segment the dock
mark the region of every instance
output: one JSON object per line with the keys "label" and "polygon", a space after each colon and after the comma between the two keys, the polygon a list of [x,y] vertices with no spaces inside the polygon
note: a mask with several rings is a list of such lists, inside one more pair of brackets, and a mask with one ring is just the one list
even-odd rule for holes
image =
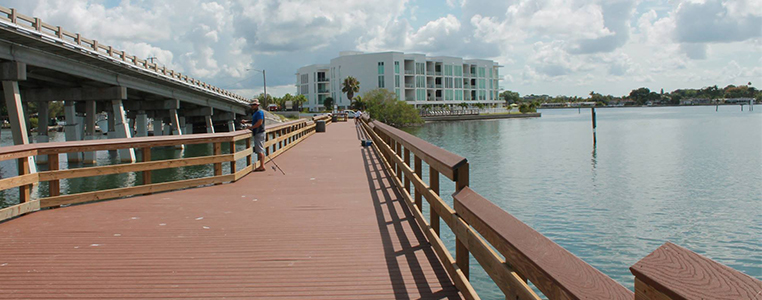
{"label": "dock", "polygon": [[[0,210],[0,298],[17,299],[136,299],[165,298],[244,299],[482,299],[469,281],[471,268],[482,268],[508,299],[543,299],[536,291],[551,299],[759,299],[762,282],[669,242],[632,266],[636,291],[632,292],[469,188],[468,160],[383,123],[364,118],[359,126],[346,121],[332,123],[328,115],[268,127],[266,152],[283,170],[284,174],[266,165],[266,172],[251,172],[255,161],[248,131],[11,146],[0,149],[0,160],[16,159],[22,171],[19,176],[0,180],[0,189],[19,187],[22,203]],[[58,187],[61,179],[136,171],[143,180],[141,184],[109,190],[66,195]],[[135,147],[141,162],[57,170],[59,157],[75,151],[105,151]],[[206,164],[213,166],[214,176],[152,184],[151,170]],[[212,143],[214,155],[151,161],[151,147]],[[50,170],[30,174],[27,164],[29,155],[49,155]],[[439,237],[442,225],[449,227],[456,236],[453,255]],[[51,185],[50,195],[33,199],[29,193],[32,184],[47,182]],[[449,182],[457,187],[450,207],[439,195],[439,186]],[[426,183],[421,175],[425,167],[432,175]],[[315,131],[321,121],[327,123],[326,132]],[[373,140],[372,147],[361,147],[360,140]],[[423,216],[424,206],[429,206],[430,216]],[[222,144],[231,145],[224,154]]]}

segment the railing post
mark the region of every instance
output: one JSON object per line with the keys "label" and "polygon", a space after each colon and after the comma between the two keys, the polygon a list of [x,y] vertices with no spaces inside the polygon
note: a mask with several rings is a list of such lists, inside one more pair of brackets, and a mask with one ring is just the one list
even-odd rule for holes
{"label": "railing post", "polygon": [[[456,263],[463,273],[466,278],[469,278],[469,254],[468,250],[463,241],[456,237]],[[469,168],[468,163],[466,163],[457,169],[456,186],[456,192],[461,190],[469,185]]]}
{"label": "railing post", "polygon": [[[48,171],[54,171],[59,170],[59,153],[53,154],[48,154]],[[50,180],[49,183],[49,197],[60,196],[60,180]]]}
{"label": "railing post", "polygon": [[[252,154],[250,154],[246,156],[246,165],[247,167],[251,165],[252,161]],[[245,139],[245,143],[246,149],[252,148],[251,147],[251,139],[250,137]]]}
{"label": "railing post", "polygon": [[[151,147],[143,147],[145,148],[141,148],[142,160],[142,162],[149,162],[152,160],[151,155]],[[147,171],[142,171],[143,185],[147,185],[152,183],[152,175],[151,170],[145,170]]]}
{"label": "railing post", "polygon": [[[415,168],[415,172],[418,177],[422,179],[422,161],[420,157],[415,155],[414,160]],[[415,202],[419,209],[423,212],[422,203],[422,192],[420,191],[416,188],[415,195]]]}
{"label": "railing post", "polygon": [[[429,165],[429,186],[433,193],[439,195],[439,172],[433,167]],[[437,212],[432,208],[430,211],[430,224],[432,228],[439,237],[440,234],[440,218]]]}
{"label": "railing post", "polygon": [[[18,176],[22,176],[30,173],[29,166],[30,166],[28,157],[18,158]],[[19,203],[24,203],[30,201],[30,197],[31,185],[24,185],[19,187]]]}
{"label": "railing post", "polygon": [[[222,164],[220,163],[214,163],[214,176],[221,176],[222,174]],[[216,141],[213,145],[213,154],[216,156],[221,154],[221,143]],[[222,183],[216,183],[216,185],[220,185]]]}
{"label": "railing post", "polygon": [[[411,182],[410,178],[406,174],[404,182],[406,192],[409,194],[411,193]],[[410,150],[406,148],[404,150],[404,162],[409,168],[410,164]],[[418,209],[422,211],[422,207],[418,204]]]}
{"label": "railing post", "polygon": [[[236,164],[236,160],[234,158],[230,163],[230,174],[235,174],[237,170]],[[229,142],[230,152],[230,154],[231,154],[235,155],[236,151],[235,143],[236,142],[233,141]]]}
{"label": "railing post", "polygon": [[[397,176],[401,183],[403,178],[402,179],[403,174],[402,169],[403,169],[401,165],[399,164],[395,164],[397,167]],[[402,158],[402,144],[398,142],[396,144],[396,155],[401,158]]]}

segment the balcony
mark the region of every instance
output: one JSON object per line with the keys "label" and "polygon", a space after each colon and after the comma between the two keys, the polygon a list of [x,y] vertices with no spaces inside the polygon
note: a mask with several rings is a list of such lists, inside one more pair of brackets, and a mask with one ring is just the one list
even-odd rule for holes
{"label": "balcony", "polygon": [[317,82],[328,82],[330,81],[329,78],[318,78]]}
{"label": "balcony", "polygon": [[405,88],[415,88],[415,84],[413,83],[405,83]]}
{"label": "balcony", "polygon": [[405,70],[405,74],[408,75],[414,75],[415,73],[415,71],[413,70]]}
{"label": "balcony", "polygon": [[438,89],[441,89],[442,88],[442,84],[437,84],[434,86]]}
{"label": "balcony", "polygon": [[330,93],[330,90],[328,89],[318,89],[317,93],[321,94],[326,93]]}

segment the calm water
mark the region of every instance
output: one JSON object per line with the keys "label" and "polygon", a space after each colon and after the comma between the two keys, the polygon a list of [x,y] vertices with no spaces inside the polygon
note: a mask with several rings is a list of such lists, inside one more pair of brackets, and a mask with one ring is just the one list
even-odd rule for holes
{"label": "calm water", "polygon": [[[742,111],[736,106],[725,106],[716,113],[714,107],[638,108],[597,109],[598,145],[593,147],[590,109],[542,110],[542,118],[430,123],[406,130],[430,142],[467,158],[470,164],[470,187],[582,259],[632,290],[633,278],[628,268],[668,240],[762,280],[762,105],[754,112]],[[472,267],[472,279],[478,291],[488,290],[484,298],[497,298],[498,290],[486,275]],[[442,195],[450,195],[455,188],[452,184],[443,185]],[[449,232],[444,240],[454,253],[453,235]],[[442,176],[440,183],[451,182]]]}

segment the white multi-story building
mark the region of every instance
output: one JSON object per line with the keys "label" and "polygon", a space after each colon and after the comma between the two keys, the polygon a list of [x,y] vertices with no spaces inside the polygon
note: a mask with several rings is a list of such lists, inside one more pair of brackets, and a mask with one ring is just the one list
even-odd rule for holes
{"label": "white multi-story building", "polygon": [[332,97],[336,105],[341,109],[351,106],[347,96],[341,90],[344,79],[350,75],[360,82],[360,91],[356,95],[378,88],[384,88],[396,94],[398,99],[413,105],[438,105],[468,103],[498,104],[505,102],[498,100],[499,87],[498,64],[490,60],[474,59],[465,59],[454,57],[428,57],[423,54],[407,54],[400,52],[367,53],[357,52],[341,52],[339,57],[332,59],[330,64],[318,64],[306,66],[299,69],[296,77],[297,94],[305,95],[308,100],[303,106],[313,111],[322,109],[325,98]]}

